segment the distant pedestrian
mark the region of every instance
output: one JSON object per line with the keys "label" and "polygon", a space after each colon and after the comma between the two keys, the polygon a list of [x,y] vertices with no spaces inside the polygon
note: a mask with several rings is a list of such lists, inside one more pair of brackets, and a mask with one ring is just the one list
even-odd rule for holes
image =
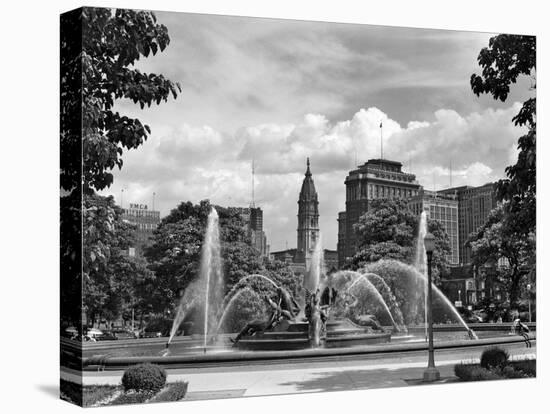
{"label": "distant pedestrian", "polygon": [[517,317],[513,322],[512,326],[512,330],[517,334],[523,337],[525,341],[526,346],[531,349],[531,345],[529,335],[530,330],[528,326],[526,324],[522,323],[519,317]]}

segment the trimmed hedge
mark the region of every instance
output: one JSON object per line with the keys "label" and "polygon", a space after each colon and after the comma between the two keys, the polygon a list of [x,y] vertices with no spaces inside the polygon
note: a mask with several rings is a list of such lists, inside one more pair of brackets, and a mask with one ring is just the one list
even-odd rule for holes
{"label": "trimmed hedge", "polygon": [[494,368],[497,369],[501,369],[505,367],[508,362],[509,356],[508,352],[503,349],[496,346],[492,346],[484,350],[481,355],[480,360],[480,366],[486,369],[490,369]]}
{"label": "trimmed hedge", "polygon": [[154,394],[150,392],[136,392],[130,391],[132,392],[126,392],[122,394],[110,403],[109,405],[116,405],[137,404],[141,404],[147,402]]}
{"label": "trimmed hedge", "polygon": [[492,371],[482,367],[476,364],[456,364],[454,368],[455,375],[459,378],[464,381],[473,381],[492,380],[503,379],[498,374]]}
{"label": "trimmed hedge", "polygon": [[507,366],[488,369],[484,368],[477,364],[456,364],[454,368],[454,372],[457,377],[463,381],[476,381],[489,380],[506,379],[531,378],[536,376],[536,362],[535,358],[530,360],[510,361]]}
{"label": "trimmed hedge", "polygon": [[518,360],[510,362],[510,365],[513,366],[516,370],[520,370],[525,373],[526,377],[536,377],[536,359],[525,359],[523,360]]}
{"label": "trimmed hedge", "polygon": [[155,393],[162,389],[166,383],[166,379],[167,375],[165,370],[159,366],[148,363],[144,363],[128,368],[124,373],[122,379],[122,385],[126,391],[133,390],[140,392],[144,392]]}
{"label": "trimmed hedge", "polygon": [[157,394],[150,402],[163,402],[178,401],[182,400],[185,396],[187,392],[188,386],[188,382],[174,382],[176,383],[169,384],[166,389]]}

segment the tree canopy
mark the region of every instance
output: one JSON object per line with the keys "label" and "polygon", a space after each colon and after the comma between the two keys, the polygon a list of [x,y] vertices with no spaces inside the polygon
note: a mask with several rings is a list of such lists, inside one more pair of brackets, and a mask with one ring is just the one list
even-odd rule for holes
{"label": "tree canopy", "polygon": [[533,232],[527,238],[524,234],[525,229],[506,212],[506,207],[503,203],[491,212],[485,224],[472,234],[468,242],[472,249],[473,263],[479,267],[489,262],[496,266],[500,259],[505,259],[507,265],[500,268],[499,280],[507,290],[511,306],[517,306],[526,276],[535,267],[535,237]]}
{"label": "tree canopy", "polygon": [[[518,78],[522,76],[529,76],[532,81],[531,89],[536,90],[536,37],[530,36],[501,34],[490,39],[488,47],[481,49],[477,60],[482,69],[482,75],[472,74],[470,82],[473,92],[478,96],[483,93],[489,93],[495,98],[504,102],[508,97],[511,85],[516,83]],[[505,206],[511,214],[515,215],[517,220],[522,221],[525,235],[532,231],[536,228],[536,96],[526,100],[518,113],[511,119],[516,126],[527,126],[528,132],[519,138],[518,143],[519,154],[516,164],[507,167],[505,171],[508,178],[498,181],[498,196],[501,201],[508,201]]]}
{"label": "tree canopy", "polygon": [[[416,243],[418,235],[419,218],[409,209],[406,201],[399,199],[376,199],[371,202],[368,212],[359,218],[359,222],[354,226],[358,239],[358,249],[350,264],[351,268],[360,268],[367,264],[383,259],[394,259],[410,265],[415,261],[416,249]],[[428,220],[428,230],[436,237],[436,249],[433,254],[433,270],[434,282],[438,281],[440,276],[448,272],[448,266],[446,256],[450,254],[449,239],[441,223],[435,220]]]}
{"label": "tree canopy", "polygon": [[165,49],[170,41],[167,28],[158,23],[153,12],[122,9],[90,8],[81,8],[81,13],[72,30],[62,30],[61,49],[61,186],[69,192],[83,183],[85,191],[101,190],[111,185],[113,181],[112,169],[123,165],[122,157],[123,151],[139,147],[151,132],[150,128],[139,121],[120,114],[113,109],[117,99],[128,99],[143,107],[166,100],[171,94],[175,99],[181,86],[167,79],[162,75],[143,73],[133,65],[142,57],[147,57]]}
{"label": "tree canopy", "polygon": [[115,166],[121,169],[123,151],[138,148],[151,132],[150,127],[115,111],[115,100],[129,99],[143,108],[168,99],[171,94],[175,99],[180,86],[161,75],[143,73],[133,65],[142,57],[147,57],[165,49],[170,41],[166,27],[157,22],[154,12],[85,7],[62,15],[60,47],[60,165],[60,183],[63,193],[61,200],[61,318],[69,321],[81,330],[82,300],[89,310],[105,308],[108,300],[114,269],[122,276],[131,270],[138,278],[145,274],[141,264],[115,262],[122,257],[117,253],[113,256],[111,251],[122,251],[120,231],[124,229],[120,216],[112,201],[95,197],[94,191],[104,189],[113,183],[112,170]]}
{"label": "tree canopy", "polygon": [[[190,284],[199,277],[200,255],[207,223],[207,218],[212,206],[207,199],[195,205],[190,202],[183,202],[161,221],[160,225],[154,232],[152,245],[146,249],[145,254],[156,277],[154,287],[156,296],[160,298],[158,311],[174,309],[182,293]],[[250,243],[250,235],[239,213],[231,209],[216,206],[219,218],[221,251],[225,281],[226,293],[244,277],[251,274],[260,274],[272,278],[277,284],[281,284],[293,291],[296,287],[296,277],[287,265],[280,263],[265,263],[259,253]],[[256,286],[250,281],[249,285],[262,291],[262,286]]]}
{"label": "tree canopy", "polygon": [[82,288],[84,310],[92,321],[100,316],[113,320],[119,317],[127,317],[132,308],[146,306],[141,295],[145,292],[139,287],[147,282],[154,276],[147,268],[144,259],[137,257],[128,256],[128,247],[135,245],[135,228],[121,219],[122,210],[115,205],[113,197],[104,197],[96,195],[87,195],[83,204],[85,220],[83,224],[84,237],[86,241],[83,247],[82,256],[82,269],[83,273]]}

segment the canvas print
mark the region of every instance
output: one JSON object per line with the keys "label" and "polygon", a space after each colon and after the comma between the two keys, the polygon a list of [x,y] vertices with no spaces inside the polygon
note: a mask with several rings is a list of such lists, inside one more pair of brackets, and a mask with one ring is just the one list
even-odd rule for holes
{"label": "canvas print", "polygon": [[81,406],[98,406],[441,384],[471,381],[518,379],[536,377],[536,38],[526,34],[503,34],[152,11],[84,7],[61,15],[60,73],[61,373],[60,397]]}

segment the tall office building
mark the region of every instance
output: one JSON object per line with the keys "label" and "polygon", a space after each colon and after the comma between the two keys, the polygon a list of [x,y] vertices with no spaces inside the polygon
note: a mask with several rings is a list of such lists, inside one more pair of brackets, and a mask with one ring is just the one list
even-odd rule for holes
{"label": "tall office building", "polygon": [[268,256],[269,254],[266,235],[263,229],[263,210],[259,207],[228,207],[229,210],[239,214],[249,234],[252,246],[259,252],[261,256]]}
{"label": "tall office building", "polygon": [[383,198],[396,199],[409,199],[417,195],[420,188],[415,175],[403,172],[401,162],[380,159],[370,159],[366,163],[354,170],[350,171],[345,180],[346,190],[346,210],[338,214],[338,263],[340,267],[357,252],[357,239],[353,227],[358,222],[360,217],[369,210],[369,205],[372,200]]}
{"label": "tall office building", "polygon": [[459,263],[465,265],[471,263],[471,249],[465,245],[471,233],[474,232],[485,223],[490,213],[497,205],[495,187],[495,183],[488,183],[479,187],[465,186],[451,188],[439,191],[438,193],[455,196],[458,201],[459,254]]}
{"label": "tall office building", "polygon": [[160,211],[150,210],[146,204],[129,203],[129,208],[125,209],[123,208],[122,220],[135,226],[136,226],[137,244],[129,249],[129,256],[141,255],[144,247],[148,244],[154,230],[156,229],[160,222]]}
{"label": "tall office building", "polygon": [[421,189],[417,196],[412,197],[408,204],[412,212],[419,216],[425,210],[428,219],[436,220],[442,224],[449,239],[451,252],[447,257],[448,263],[452,266],[459,265],[459,233],[458,210],[458,202],[457,197],[453,194],[445,194]]}

